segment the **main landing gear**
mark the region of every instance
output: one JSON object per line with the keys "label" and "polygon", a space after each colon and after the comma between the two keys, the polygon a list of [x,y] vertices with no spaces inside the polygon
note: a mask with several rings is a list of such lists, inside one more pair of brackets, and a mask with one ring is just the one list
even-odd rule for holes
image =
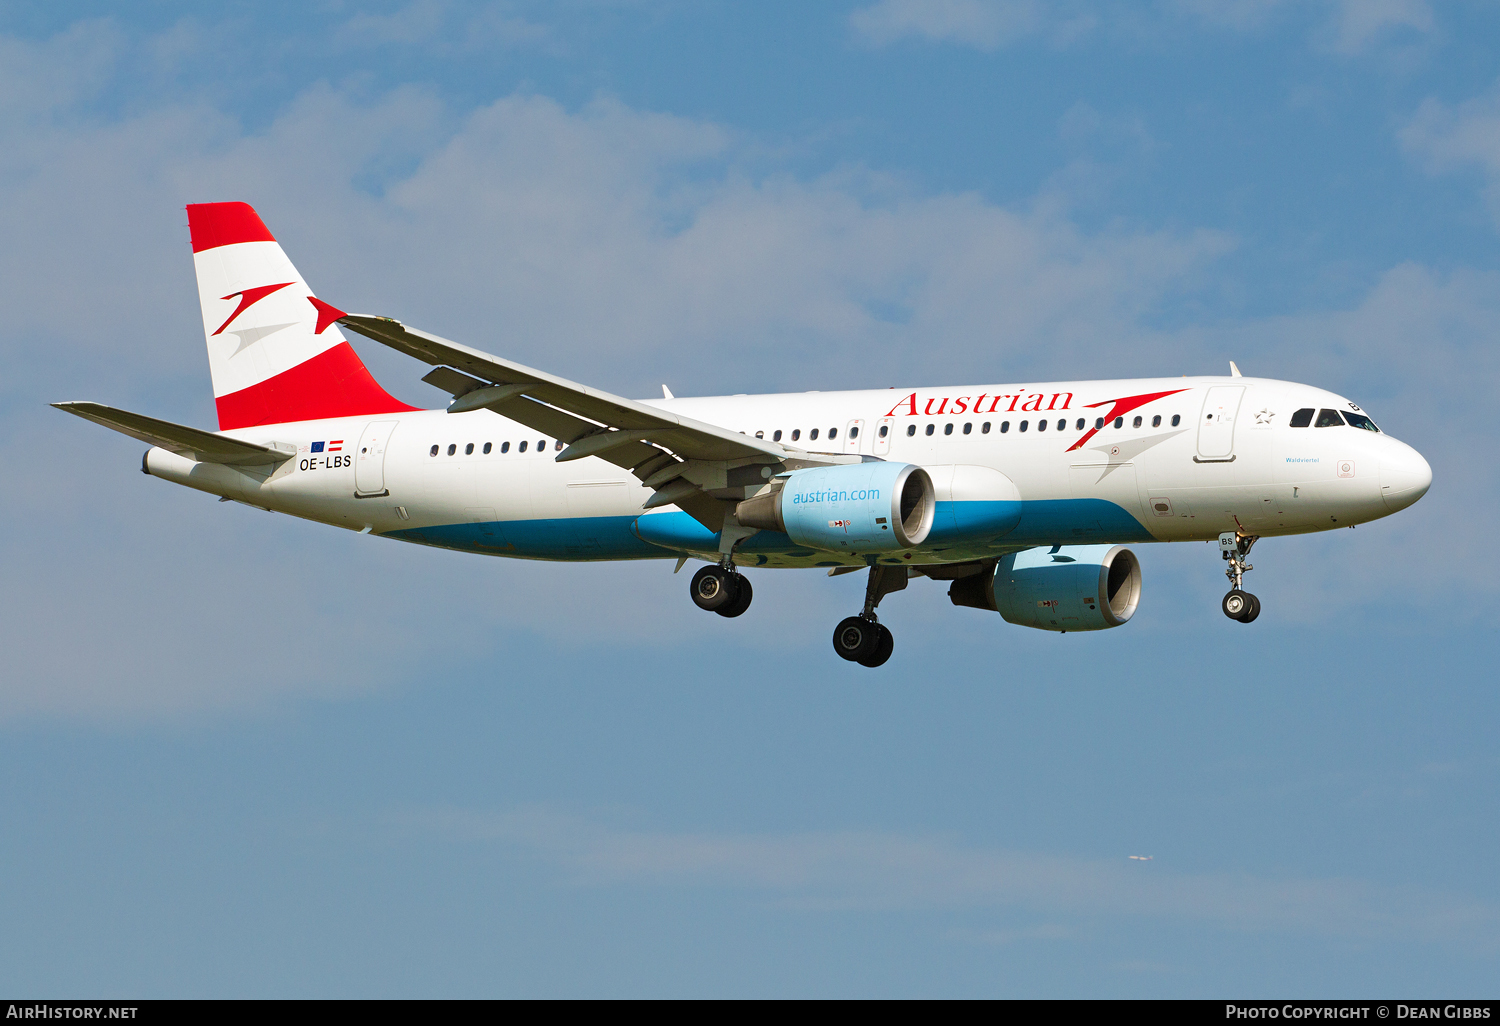
{"label": "main landing gear", "polygon": [[1254,595],[1242,590],[1243,575],[1252,569],[1252,565],[1245,561],[1258,536],[1242,535],[1235,532],[1222,532],[1219,537],[1222,558],[1227,561],[1226,575],[1233,586],[1224,597],[1221,604],[1224,614],[1231,619],[1248,624],[1257,618],[1261,610],[1260,600]]}
{"label": "main landing gear", "polygon": [[875,609],[886,594],[906,588],[909,570],[904,566],[889,566],[871,565],[864,608],[861,614],[844,619],[836,627],[833,636],[833,647],[841,658],[872,668],[884,664],[893,652],[894,642],[892,632],[878,621]]}
{"label": "main landing gear", "polygon": [[753,596],[753,590],[748,579],[730,566],[712,565],[703,567],[694,574],[690,587],[693,601],[699,608],[717,613],[725,617],[736,617],[744,613],[750,606]]}

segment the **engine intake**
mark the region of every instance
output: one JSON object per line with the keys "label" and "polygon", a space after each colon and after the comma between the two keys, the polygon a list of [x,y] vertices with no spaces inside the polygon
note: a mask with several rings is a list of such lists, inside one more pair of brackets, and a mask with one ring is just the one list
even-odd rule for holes
{"label": "engine intake", "polygon": [[954,604],[998,611],[1009,623],[1060,632],[1108,629],[1125,624],[1134,614],[1140,601],[1142,576],[1139,561],[1132,551],[1121,546],[1098,545],[1061,547],[1054,550],[1036,548],[1001,557],[993,572],[959,579],[950,587],[949,596]]}
{"label": "engine intake", "polygon": [[821,550],[848,552],[887,552],[921,545],[932,529],[936,500],[933,484],[925,470],[913,465],[878,461],[798,470],[774,481],[768,491],[737,504],[735,518],[745,526],[784,532],[797,544]]}

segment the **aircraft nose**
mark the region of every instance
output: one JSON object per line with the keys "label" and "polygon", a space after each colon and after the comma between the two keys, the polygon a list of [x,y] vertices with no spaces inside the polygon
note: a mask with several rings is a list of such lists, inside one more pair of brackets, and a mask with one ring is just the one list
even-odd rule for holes
{"label": "aircraft nose", "polygon": [[1426,493],[1432,483],[1432,473],[1430,465],[1415,449],[1403,443],[1396,443],[1396,447],[1381,456],[1381,480],[1383,501],[1391,512],[1396,512],[1413,504]]}

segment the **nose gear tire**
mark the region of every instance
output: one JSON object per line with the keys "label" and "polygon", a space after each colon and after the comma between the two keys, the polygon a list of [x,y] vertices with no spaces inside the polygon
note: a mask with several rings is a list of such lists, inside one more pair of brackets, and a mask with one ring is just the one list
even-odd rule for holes
{"label": "nose gear tire", "polygon": [[1256,619],[1260,613],[1261,609],[1261,604],[1259,598],[1252,594],[1246,593],[1249,600],[1249,605],[1246,611],[1238,617],[1240,622],[1248,624]]}
{"label": "nose gear tire", "polygon": [[1252,622],[1260,613],[1260,603],[1256,596],[1238,589],[1232,589],[1224,597],[1220,606],[1226,616],[1231,619],[1246,623]]}

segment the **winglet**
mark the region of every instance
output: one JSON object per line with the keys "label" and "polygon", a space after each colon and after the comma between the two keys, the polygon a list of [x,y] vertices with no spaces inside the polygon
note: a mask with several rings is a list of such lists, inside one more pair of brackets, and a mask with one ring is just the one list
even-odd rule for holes
{"label": "winglet", "polygon": [[1231,376],[1237,378],[1243,376],[1234,361],[1230,361]]}
{"label": "winglet", "polygon": [[676,398],[669,389],[666,384],[662,384],[663,398],[670,400]]}

